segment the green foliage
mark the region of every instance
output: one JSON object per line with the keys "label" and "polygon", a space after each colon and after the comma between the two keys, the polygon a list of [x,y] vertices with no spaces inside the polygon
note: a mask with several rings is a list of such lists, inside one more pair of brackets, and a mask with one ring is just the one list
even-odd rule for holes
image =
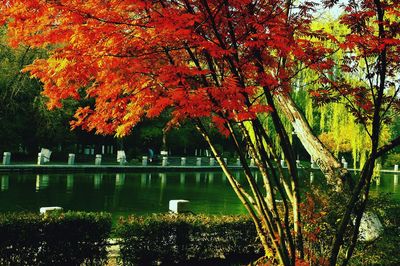
{"label": "green foliage", "polygon": [[400,239],[400,203],[390,199],[389,195],[382,194],[378,197],[372,198],[370,201],[367,209],[378,215],[378,216],[384,227],[384,232],[378,239],[372,242],[363,243],[359,243],[356,248],[354,256],[352,258],[352,265],[380,265],[391,266],[400,265],[400,256],[397,257]]}
{"label": "green foliage", "polygon": [[[304,227],[305,245],[305,249],[306,257],[316,265],[327,265],[334,236],[341,221],[341,215],[347,199],[343,193],[336,193],[327,198],[326,191],[315,188],[312,195],[308,194],[305,201],[302,205],[302,211]],[[366,211],[376,214],[384,227],[384,232],[379,238],[371,242],[364,242],[358,241],[353,255],[350,264],[358,266],[365,265],[400,265],[400,258],[392,255],[397,254],[398,244],[400,240],[400,204],[385,194],[380,194],[379,196],[371,198],[368,203]],[[349,234],[344,237],[344,247],[341,251],[339,257],[339,261],[344,258],[349,243],[352,236]],[[353,225],[349,225],[349,232],[353,232],[354,228]]]}
{"label": "green foliage", "polygon": [[121,218],[116,230],[116,236],[121,239],[120,245],[121,255],[121,259],[124,265],[147,265],[161,262],[166,264],[192,262],[196,262],[220,258],[232,259],[233,257],[237,258],[255,258],[259,256],[262,248],[257,238],[257,234],[253,223],[250,218],[242,216],[224,216],[180,215],[167,214],[165,215],[157,215],[145,217],[135,216],[131,216],[127,218]]}
{"label": "green foliage", "polygon": [[46,104],[47,100],[40,94],[42,87],[38,80],[30,79],[29,74],[22,72],[22,68],[31,63],[36,59],[46,57],[47,51],[32,48],[28,46],[23,46],[13,49],[7,46],[6,33],[6,28],[2,27],[0,33],[0,77],[0,149],[15,152],[37,152],[37,146],[39,145],[52,148],[59,144],[67,142],[74,136],[69,132],[69,120],[72,115],[71,111],[74,106],[72,102],[68,100],[64,101],[65,111],[58,110],[53,112],[47,111]]}
{"label": "green foliage", "polygon": [[106,245],[111,229],[111,215],[103,213],[68,212],[64,213],[55,212],[43,216],[38,214],[24,213],[0,214],[0,265],[79,265],[83,263],[88,264],[102,265],[107,259]]}
{"label": "green foliage", "polygon": [[384,166],[388,167],[392,167],[397,164],[398,166],[400,163],[400,153],[390,153],[392,154],[388,154],[387,158],[385,160]]}

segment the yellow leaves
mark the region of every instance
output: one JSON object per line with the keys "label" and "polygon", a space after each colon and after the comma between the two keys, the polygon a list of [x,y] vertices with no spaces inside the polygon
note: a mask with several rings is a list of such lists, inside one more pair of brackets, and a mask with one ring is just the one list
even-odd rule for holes
{"label": "yellow leaves", "polygon": [[329,150],[334,151],[346,152],[350,152],[352,148],[351,145],[351,140],[349,135],[345,134],[340,138],[339,139],[335,139],[333,132],[323,132],[319,137],[322,142],[323,142],[325,146],[327,146]]}
{"label": "yellow leaves", "polygon": [[47,61],[50,68],[54,69],[55,72],[59,72],[65,69],[66,67],[70,62],[70,61],[64,58],[60,59],[53,58],[49,58]]}
{"label": "yellow leaves", "polygon": [[108,47],[113,47],[115,44],[115,42],[113,38],[109,38],[105,43],[105,46]]}

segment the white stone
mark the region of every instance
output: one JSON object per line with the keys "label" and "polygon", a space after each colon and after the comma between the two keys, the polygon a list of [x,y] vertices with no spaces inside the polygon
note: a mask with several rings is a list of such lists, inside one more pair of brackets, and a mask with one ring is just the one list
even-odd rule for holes
{"label": "white stone", "polygon": [[40,210],[40,214],[44,214],[50,211],[54,211],[57,210],[62,211],[63,209],[62,207],[54,206],[50,207],[41,207]]}
{"label": "white stone", "polygon": [[118,150],[117,153],[117,162],[121,164],[125,164],[126,162],[126,158],[125,151],[123,150]]}
{"label": "white stone", "polygon": [[313,169],[317,168],[317,166],[314,160],[311,158],[310,164],[311,162],[311,168]]}
{"label": "white stone", "polygon": [[210,161],[209,162],[210,166],[214,166],[215,162],[215,159],[211,157],[210,156]]}
{"label": "white stone", "polygon": [[100,154],[96,154],[95,161],[95,165],[101,165],[102,161],[102,155]]}
{"label": "white stone", "polygon": [[181,157],[181,164],[182,166],[186,165],[186,157]]}
{"label": "white stone", "polygon": [[169,203],[169,211],[175,213],[179,213],[188,212],[190,211],[189,207],[190,201],[186,200],[178,199],[180,200],[170,200]]}
{"label": "white stone", "polygon": [[142,156],[142,166],[147,166],[148,158],[147,156]]}
{"label": "white stone", "polygon": [[40,153],[41,153],[42,158],[43,156],[43,162],[46,163],[50,161],[50,157],[52,152],[48,149],[44,148],[42,148]]}
{"label": "white stone", "polygon": [[3,165],[9,165],[11,161],[11,152],[4,152],[3,155]]}
{"label": "white stone", "polygon": [[383,226],[378,217],[375,213],[365,212],[361,220],[359,232],[359,240],[361,241],[368,242],[372,241],[376,239],[382,234],[383,230]]}
{"label": "white stone", "polygon": [[71,153],[68,155],[68,165],[74,165],[75,163],[75,154]]}

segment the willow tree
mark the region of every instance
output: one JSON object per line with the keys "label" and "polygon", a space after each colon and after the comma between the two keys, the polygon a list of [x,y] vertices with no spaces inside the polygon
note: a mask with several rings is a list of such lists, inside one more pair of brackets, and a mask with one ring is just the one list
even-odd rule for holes
{"label": "willow tree", "polygon": [[[354,49],[360,45],[364,31],[351,33],[343,45],[333,35],[311,30],[312,10],[316,4],[311,2],[297,6],[289,0],[252,1],[248,0],[162,0],[158,1],[100,0],[75,1],[59,0],[2,0],[0,20],[7,23],[11,44],[23,43],[38,47],[54,47],[48,60],[38,60],[26,69],[43,83],[45,95],[49,96],[49,108],[62,107],[64,98],[92,98],[94,103],[77,109],[72,126],[96,131],[100,134],[126,135],[144,117],[153,118],[168,110],[171,114],[168,127],[177,126],[185,121],[193,122],[208,144],[235,192],[252,218],[268,259],[282,265],[294,265],[304,259],[302,224],[300,209],[299,180],[293,148],[278,109],[287,117],[307,150],[318,162],[329,182],[338,184],[344,175],[337,160],[313,133],[306,119],[291,98],[292,80],[299,72],[299,64],[319,74],[319,83],[325,86],[318,91],[320,95],[347,97],[362,116],[364,123],[372,123],[372,151],[347,209],[333,247],[331,263],[335,264],[350,217],[363,189],[367,189],[373,163],[376,158],[397,144],[398,140],[390,145],[378,148],[380,126],[383,116],[382,106],[392,106],[397,100],[394,96],[390,102],[384,101],[385,78],[398,61],[388,61],[389,51],[395,50],[397,30],[387,43],[384,34],[389,26],[379,24],[379,35],[366,45],[372,46],[379,42],[377,74],[383,77],[378,87],[374,86],[360,90],[347,85],[346,80],[334,81],[324,76],[336,63],[328,56],[334,52],[321,41],[328,38],[342,49]],[[210,134],[210,126],[231,137],[241,161],[246,182],[246,187],[237,180],[225,163]],[[379,15],[379,21],[383,21],[381,3],[364,0],[361,11],[347,9],[351,13],[342,20],[351,30],[361,16],[366,22],[375,10]],[[251,155],[262,176],[262,186],[258,185],[246,159],[247,152]],[[261,120],[269,115],[279,142],[272,139]],[[290,173],[286,175],[278,162],[277,149],[282,150]],[[372,105],[359,100],[361,91],[370,98]],[[398,6],[384,2],[390,12],[398,12]],[[277,204],[277,197],[282,199],[281,208]],[[362,60],[359,55],[351,61]],[[369,57],[361,50],[360,55]]]}

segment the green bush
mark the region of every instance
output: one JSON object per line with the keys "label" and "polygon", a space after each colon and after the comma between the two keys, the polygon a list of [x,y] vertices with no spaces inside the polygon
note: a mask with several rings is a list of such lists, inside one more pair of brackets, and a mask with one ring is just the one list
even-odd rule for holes
{"label": "green bush", "polygon": [[78,265],[83,264],[100,265],[107,261],[106,245],[111,229],[111,215],[103,213],[68,212],[64,213],[54,212],[47,215],[43,215],[28,213],[22,213],[0,214],[0,265]]}
{"label": "green bush", "polygon": [[160,263],[167,264],[196,262],[217,259],[226,259],[224,260],[243,258],[257,258],[261,253],[261,245],[257,238],[256,230],[251,219],[243,216],[215,216],[160,214],[146,217],[134,216],[121,219],[116,228],[116,235],[120,240],[120,255],[123,265],[148,265]]}
{"label": "green bush", "polygon": [[398,201],[391,199],[389,194],[382,194],[377,197],[371,198],[368,205],[368,210],[378,215],[378,216],[384,227],[384,232],[379,238],[372,242],[363,243],[365,242],[358,243],[352,260],[352,264],[357,265],[376,265],[395,266],[400,265],[400,256],[397,256],[399,247],[400,237],[400,204]]}

